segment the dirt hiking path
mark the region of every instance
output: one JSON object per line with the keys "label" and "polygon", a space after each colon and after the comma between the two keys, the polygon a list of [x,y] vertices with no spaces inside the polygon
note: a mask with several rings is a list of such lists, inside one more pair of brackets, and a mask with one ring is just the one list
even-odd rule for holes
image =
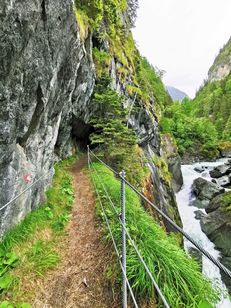
{"label": "dirt hiking path", "polygon": [[111,258],[110,253],[101,240],[102,236],[99,224],[95,216],[95,199],[91,183],[86,173],[82,170],[87,164],[87,159],[83,156],[71,169],[74,179],[75,197],[75,201],[72,214],[72,218],[67,231],[68,235],[66,239],[62,252],[62,261],[58,268],[49,275],[42,284],[40,292],[34,303],[33,307],[40,308],[40,307],[53,308],[77,308],[79,307],[90,308],[120,307],[113,300],[113,295],[106,277],[105,268]]}

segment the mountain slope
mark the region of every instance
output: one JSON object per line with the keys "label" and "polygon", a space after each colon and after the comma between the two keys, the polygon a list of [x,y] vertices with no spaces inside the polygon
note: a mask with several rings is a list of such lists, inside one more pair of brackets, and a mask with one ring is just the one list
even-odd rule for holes
{"label": "mountain slope", "polygon": [[209,70],[208,75],[208,79],[210,82],[214,81],[218,81],[224,79],[230,74],[231,70],[231,37],[229,40],[220,51],[213,64]]}
{"label": "mountain slope", "polygon": [[231,61],[231,40],[229,40],[215,60],[213,65],[209,71],[209,78],[196,94],[195,100],[186,99],[180,104],[176,102],[171,106],[166,106],[161,122],[163,132],[172,134],[175,138],[179,153],[181,154],[185,162],[201,159],[211,159],[218,156],[220,151],[222,155],[231,155]]}
{"label": "mountain slope", "polygon": [[174,87],[170,86],[166,86],[166,88],[171,97],[174,101],[176,100],[181,101],[186,97],[188,97],[188,95],[184,92]]}
{"label": "mountain slope", "polygon": [[231,38],[221,51],[215,60],[213,65],[210,69],[208,74],[209,76],[208,80],[202,88],[198,92],[193,102],[194,102],[195,115],[199,117],[203,116],[209,118],[216,128],[218,132],[220,139],[227,141],[231,141]]}

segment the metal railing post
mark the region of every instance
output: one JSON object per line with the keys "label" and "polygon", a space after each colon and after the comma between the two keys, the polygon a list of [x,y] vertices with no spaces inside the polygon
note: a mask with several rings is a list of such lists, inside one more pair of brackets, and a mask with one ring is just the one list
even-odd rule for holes
{"label": "metal railing post", "polygon": [[88,165],[88,169],[90,166],[90,152],[89,145],[87,145],[87,155]]}
{"label": "metal railing post", "polygon": [[[123,282],[122,286],[123,292],[123,308],[127,308],[127,292],[126,273],[126,232],[124,227],[122,225],[122,265],[124,270],[123,275]],[[121,178],[121,220],[124,226],[126,226],[126,219],[125,200],[125,180],[124,182],[125,176],[125,172],[123,169],[121,173],[120,172]]]}

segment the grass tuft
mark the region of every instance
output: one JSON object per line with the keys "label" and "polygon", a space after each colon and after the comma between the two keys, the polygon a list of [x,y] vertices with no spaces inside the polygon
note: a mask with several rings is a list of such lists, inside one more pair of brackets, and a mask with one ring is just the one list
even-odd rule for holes
{"label": "grass tuft", "polygon": [[[199,265],[180,248],[173,237],[167,236],[165,232],[141,206],[139,197],[128,187],[126,187],[126,215],[127,227],[140,252],[156,280],[171,307],[199,307],[206,302],[213,305],[219,300],[219,292],[213,289],[209,280],[204,277],[200,272]],[[120,210],[120,182],[114,177],[112,173],[99,163],[92,164],[97,170],[100,175],[100,181],[97,176],[93,176],[100,193],[106,212],[111,224],[112,231],[119,249],[121,249],[121,228],[118,221],[118,217],[111,208],[109,203],[103,191],[101,184],[103,182],[119,212]],[[137,297],[141,300],[148,300],[155,297],[155,292],[152,284],[130,243],[128,241],[127,246],[127,272],[128,278]],[[98,207],[98,213],[101,218],[103,216]],[[110,237],[106,232],[106,237],[110,242]]]}
{"label": "grass tuft", "polygon": [[[55,168],[55,174],[52,185],[47,192],[47,202],[36,210],[28,214],[23,221],[8,232],[0,243],[0,298],[1,302],[0,307],[16,307],[27,308],[26,304],[17,304],[22,301],[28,302],[33,301],[35,290],[33,288],[36,284],[37,279],[42,276],[48,271],[56,267],[60,260],[59,253],[59,247],[62,243],[62,237],[65,236],[65,227],[69,221],[74,199],[74,190],[71,176],[66,169],[76,160],[76,156],[69,159],[58,163]],[[28,288],[28,281],[30,281],[29,291]]]}

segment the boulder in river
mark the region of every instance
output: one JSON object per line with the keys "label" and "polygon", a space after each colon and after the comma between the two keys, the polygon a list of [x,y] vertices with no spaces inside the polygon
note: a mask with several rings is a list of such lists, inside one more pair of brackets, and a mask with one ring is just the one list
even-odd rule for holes
{"label": "boulder in river", "polygon": [[198,178],[194,180],[192,187],[192,192],[196,195],[199,200],[210,200],[222,193],[225,192],[224,188],[222,188],[216,184],[206,180],[202,178]]}
{"label": "boulder in river", "polygon": [[194,168],[195,171],[199,173],[201,173],[207,170],[209,168],[206,166],[198,166]]}
{"label": "boulder in river", "polygon": [[193,247],[189,247],[189,255],[199,263],[201,271],[202,271],[202,254],[198,249]]}
{"label": "boulder in river", "polygon": [[[231,292],[231,280],[222,270],[221,273],[222,279],[226,286],[229,291]],[[223,265],[231,271],[231,257],[226,256],[222,256],[221,261]]]}
{"label": "boulder in river", "polygon": [[[202,230],[209,238],[221,252],[221,262],[231,271],[231,235],[230,237],[231,231],[231,192],[226,192],[216,197],[211,201],[206,209],[207,215],[201,218],[200,222]],[[230,279],[221,273],[223,280],[230,291],[231,291],[231,283]]]}
{"label": "boulder in river", "polygon": [[175,141],[170,134],[163,134],[162,137],[162,143],[164,152],[167,158],[169,171],[172,175],[172,177],[171,181],[173,189],[175,193],[179,191],[181,188],[183,184],[183,178],[181,170],[181,159],[178,153],[177,147]]}
{"label": "boulder in river", "polygon": [[220,186],[224,187],[228,187],[231,183],[231,177],[227,175],[226,175],[224,176],[223,176],[219,178],[216,179],[216,183]]}
{"label": "boulder in river", "polygon": [[199,220],[206,215],[205,214],[204,212],[200,210],[196,210],[195,212],[194,210],[195,215],[195,219]]}
{"label": "boulder in river", "polygon": [[220,209],[217,209],[217,210],[203,217],[200,222],[201,224],[202,231],[206,234],[219,250],[221,250],[222,254],[226,256],[230,256],[231,258],[231,236],[230,238],[231,230],[231,216],[226,213]]}
{"label": "boulder in river", "polygon": [[216,167],[212,170],[210,172],[210,176],[213,178],[218,178],[231,173],[231,166],[226,164],[222,165]]}
{"label": "boulder in river", "polygon": [[223,157],[231,157],[231,147],[228,147],[220,150],[222,158]]}
{"label": "boulder in river", "polygon": [[220,195],[219,195],[214,198],[210,201],[208,205],[205,209],[206,213],[210,213],[213,212],[219,208],[222,204],[222,202],[223,194],[222,194]]}
{"label": "boulder in river", "polygon": [[191,201],[189,205],[192,206],[196,207],[200,209],[205,209],[209,204],[209,200],[205,199],[203,200],[195,199]]}

